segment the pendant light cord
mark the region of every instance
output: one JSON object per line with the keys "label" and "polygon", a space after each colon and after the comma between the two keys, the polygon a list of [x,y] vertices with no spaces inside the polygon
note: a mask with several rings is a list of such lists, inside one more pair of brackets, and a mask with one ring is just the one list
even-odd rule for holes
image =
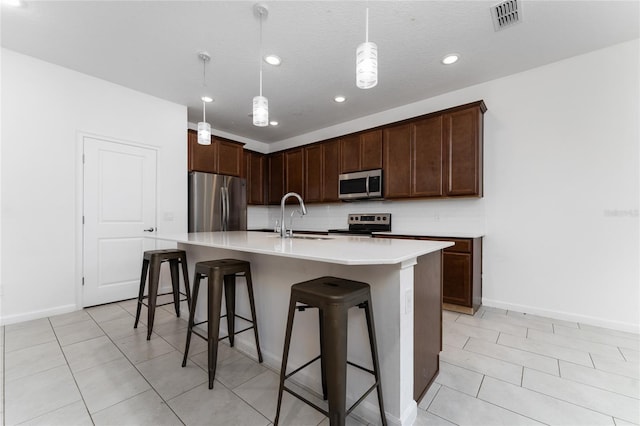
{"label": "pendant light cord", "polygon": [[[206,88],[206,64],[207,60],[204,58],[202,59],[203,63],[203,89]],[[206,122],[206,103],[203,98],[203,122]]]}
{"label": "pendant light cord", "polygon": [[369,9],[367,6],[366,11],[366,16],[365,35],[365,40],[368,44],[369,30]]}
{"label": "pendant light cord", "polygon": [[259,49],[259,56],[260,72],[259,70],[260,76],[260,86],[259,93],[260,91],[260,96],[262,96],[262,83],[263,79],[262,75],[263,71],[262,66],[262,53],[261,55],[262,47],[262,40],[263,28],[262,30],[263,22],[263,13],[261,10],[260,15],[260,28]]}

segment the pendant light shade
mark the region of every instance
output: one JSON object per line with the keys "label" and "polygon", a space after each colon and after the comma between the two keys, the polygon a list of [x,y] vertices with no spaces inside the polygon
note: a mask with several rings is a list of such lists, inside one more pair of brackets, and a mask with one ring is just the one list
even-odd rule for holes
{"label": "pendant light shade", "polygon": [[369,42],[368,33],[369,35],[369,10],[367,7],[366,12],[365,42],[360,44],[357,48],[356,55],[356,84],[358,88],[364,89],[368,89],[376,86],[378,81],[378,53],[377,44],[373,42]]}
{"label": "pendant light shade", "polygon": [[206,102],[203,96],[203,121],[197,124],[198,128],[198,144],[203,145],[211,145],[211,126],[206,120],[205,112],[206,108]]}
{"label": "pendant light shade", "polygon": [[259,75],[259,96],[255,96],[253,99],[252,111],[253,119],[253,125],[260,127],[268,126],[269,122],[268,99],[263,96],[262,89],[262,61],[262,28],[263,18],[268,17],[268,10],[266,5],[258,3],[254,5],[254,14],[258,16],[260,20],[260,31],[259,62],[260,66]]}
{"label": "pendant light shade", "polygon": [[357,47],[356,60],[356,83],[358,88],[367,89],[377,86],[377,82],[378,68],[377,64],[378,60],[377,45],[373,42],[364,42]]}
{"label": "pendant light shade", "polygon": [[268,126],[269,122],[268,115],[268,101],[266,97],[262,96],[255,96],[253,99],[253,123],[255,126],[262,127]]}

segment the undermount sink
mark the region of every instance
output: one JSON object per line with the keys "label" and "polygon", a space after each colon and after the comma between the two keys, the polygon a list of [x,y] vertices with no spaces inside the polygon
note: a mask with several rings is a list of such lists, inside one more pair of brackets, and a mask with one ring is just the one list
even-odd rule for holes
{"label": "undermount sink", "polygon": [[287,238],[305,239],[314,240],[330,240],[334,238],[329,237],[320,236],[306,235],[294,235]]}
{"label": "undermount sink", "polygon": [[[295,239],[318,240],[331,240],[335,238],[330,237],[315,235],[293,235],[285,238],[286,239],[290,239],[288,238]],[[271,237],[273,237],[282,238],[278,235],[275,235]]]}

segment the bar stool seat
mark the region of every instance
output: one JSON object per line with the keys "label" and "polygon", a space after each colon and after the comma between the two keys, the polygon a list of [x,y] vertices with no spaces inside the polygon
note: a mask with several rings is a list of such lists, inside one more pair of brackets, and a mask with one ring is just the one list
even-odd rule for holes
{"label": "bar stool seat", "polygon": [[[278,424],[280,413],[283,391],[286,391],[329,417],[331,426],[345,426],[346,416],[376,388],[382,424],[386,425],[376,341],[370,288],[368,284],[335,277],[322,277],[291,286],[291,292],[283,354],[276,415],[274,425]],[[286,371],[295,311],[303,311],[309,308],[319,308],[320,355],[288,374]],[[347,359],[348,310],[353,307],[364,308],[368,331],[373,370],[351,363]],[[285,381],[320,358],[323,393],[324,399],[328,399],[328,411],[321,408],[286,386]],[[374,384],[347,411],[346,400],[347,364],[374,375]]]}
{"label": "bar stool seat", "polygon": [[[259,362],[263,362],[259,341],[251,273],[250,262],[236,259],[222,259],[196,263],[192,304],[193,308],[190,313],[182,368],[186,366],[192,333],[206,340],[208,344],[208,367],[209,389],[212,389],[215,377],[217,358],[218,342],[228,337],[231,348],[233,347],[235,335],[253,328]],[[235,304],[236,284],[235,280],[237,276],[245,276],[251,311],[251,320],[235,313]],[[195,313],[200,284],[202,277],[208,278],[207,320],[195,324]],[[236,316],[252,325],[239,331],[235,331],[235,320]],[[219,331],[220,319],[227,317],[227,336],[219,337]],[[202,335],[192,328],[203,323],[208,323],[207,336]],[[221,309],[223,286],[225,296],[226,314],[221,316]]]}
{"label": "bar stool seat", "polygon": [[[187,264],[186,251],[178,249],[163,249],[159,250],[152,250],[144,252],[137,308],[135,323],[133,328],[137,328],[141,312],[142,305],[148,306],[147,340],[150,340],[152,332],[156,307],[174,303],[177,317],[180,317],[180,302],[187,300],[188,308],[191,309],[191,300]],[[172,292],[168,293],[158,294],[159,279],[161,266],[165,262],[169,262],[171,275],[172,288]],[[157,296],[169,295],[167,294],[173,294],[173,302],[157,304]],[[184,293],[180,291],[179,281],[178,264],[181,264],[185,289]],[[147,273],[149,273],[149,281],[148,295],[144,296]],[[185,299],[180,299],[180,295],[184,295]],[[144,303],[144,299],[148,299],[148,303]]]}

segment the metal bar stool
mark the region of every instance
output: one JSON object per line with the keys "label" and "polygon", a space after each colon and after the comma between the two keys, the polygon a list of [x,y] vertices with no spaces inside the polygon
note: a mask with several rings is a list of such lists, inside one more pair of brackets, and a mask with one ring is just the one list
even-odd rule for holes
{"label": "metal bar stool", "polygon": [[[343,426],[347,415],[376,388],[382,424],[386,425],[376,341],[370,289],[369,284],[333,277],[322,277],[291,286],[291,293],[282,362],[276,415],[274,425],[278,424],[280,413],[283,391],[286,391],[329,417],[331,426]],[[295,309],[303,311],[309,308],[319,308],[320,342],[320,355],[288,374],[286,372],[287,361],[290,347]],[[373,370],[352,363],[347,360],[348,309],[355,306],[365,310],[373,366]],[[328,399],[328,412],[292,390],[285,385],[285,380],[319,359],[321,360],[321,370],[324,399]],[[346,401],[347,364],[374,375],[375,383],[347,410]],[[297,303],[304,304],[297,307]]]}
{"label": "metal bar stool", "polygon": [[[234,344],[234,336],[250,329],[254,330],[255,339],[258,358],[261,364],[263,360],[259,342],[253,289],[250,266],[250,262],[232,259],[221,259],[223,260],[206,261],[196,263],[193,293],[193,307],[190,311],[189,321],[182,367],[186,366],[192,333],[208,341],[208,367],[209,389],[212,389],[216,370],[218,342],[223,339],[228,338],[232,348]],[[246,280],[252,318],[248,319],[235,313],[235,282],[236,276],[244,276]],[[200,282],[203,277],[208,277],[207,321],[195,323],[195,308],[197,304]],[[228,335],[223,337],[219,338],[219,331],[220,319],[227,317],[227,325]],[[235,320],[236,316],[252,325],[239,331],[235,331]],[[203,323],[208,323],[208,330],[207,337],[192,329]],[[226,314],[221,316],[222,291],[224,286]]]}
{"label": "metal bar stool", "polygon": [[[191,300],[187,264],[186,251],[177,249],[165,249],[161,250],[153,250],[144,252],[135,324],[133,328],[137,328],[140,316],[142,304],[148,307],[148,326],[147,340],[150,340],[152,332],[156,307],[174,303],[177,317],[180,317],[180,302],[186,300],[189,308],[191,311]],[[173,294],[173,302],[157,304],[158,289],[161,264],[165,262],[169,262],[171,275],[172,288],[172,292],[160,294],[160,296],[169,294]],[[183,278],[185,285],[185,293],[181,292],[179,286],[178,263],[182,265]],[[149,272],[149,284],[148,295],[144,296],[147,272]],[[181,294],[187,297],[184,299],[180,299]],[[145,298],[148,299],[148,304],[143,302]]]}

